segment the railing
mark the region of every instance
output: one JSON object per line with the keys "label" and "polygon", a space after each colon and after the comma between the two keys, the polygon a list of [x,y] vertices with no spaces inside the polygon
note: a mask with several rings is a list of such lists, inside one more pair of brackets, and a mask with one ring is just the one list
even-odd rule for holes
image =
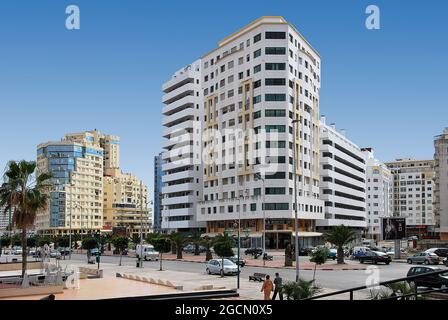
{"label": "railing", "polygon": [[[390,284],[406,281],[412,283],[414,279],[432,276],[441,274],[448,273],[448,270],[439,270],[441,271],[430,272],[402,278],[381,282],[377,284],[367,285],[352,288],[334,292],[320,295],[304,299],[302,300],[314,300],[323,298],[342,294],[349,293],[350,301],[354,300],[353,297],[353,292],[357,291],[376,288],[380,286],[384,286]],[[448,292],[448,288],[437,289],[425,291],[418,291],[417,285],[414,285],[414,292],[410,294],[389,297],[381,300],[395,300],[398,298],[402,298],[412,296],[416,299],[420,295],[431,293],[444,291]]]}

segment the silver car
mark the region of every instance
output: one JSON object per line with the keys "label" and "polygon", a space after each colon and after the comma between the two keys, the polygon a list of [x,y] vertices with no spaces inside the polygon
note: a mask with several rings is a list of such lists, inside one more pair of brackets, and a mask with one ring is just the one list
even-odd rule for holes
{"label": "silver car", "polygon": [[235,263],[228,259],[224,259],[224,267],[223,269],[221,265],[222,263],[222,259],[212,259],[207,262],[206,267],[206,272],[209,274],[219,274],[223,275],[230,274],[235,274],[235,276],[238,272],[238,267]]}
{"label": "silver car", "polygon": [[420,252],[422,253],[418,253],[413,256],[408,258],[407,261],[408,264],[415,264],[413,263],[419,264],[423,264],[427,265],[432,264],[438,265],[439,263],[439,258],[436,254],[432,253],[424,252]]}

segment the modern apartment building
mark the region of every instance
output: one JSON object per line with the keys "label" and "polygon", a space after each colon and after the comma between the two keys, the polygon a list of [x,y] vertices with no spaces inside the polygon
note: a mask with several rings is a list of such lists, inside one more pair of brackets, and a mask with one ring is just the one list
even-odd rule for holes
{"label": "modern apartment building", "polygon": [[125,227],[129,236],[139,235],[142,234],[145,238],[150,231],[151,225],[151,217],[147,205],[147,188],[140,179],[130,174],[124,174],[119,171],[114,174],[104,177],[104,225],[106,230],[111,230],[115,227]]}
{"label": "modern apartment building", "polygon": [[434,178],[434,160],[417,160],[410,158],[405,158],[386,163],[387,167],[392,171],[394,187],[393,198],[393,216],[406,218],[407,232],[407,236],[421,236],[433,235],[435,231],[435,221],[433,208]]}
{"label": "modern apartment building", "polygon": [[[1,235],[6,232],[9,225],[10,219],[9,211],[5,212],[3,207],[0,207],[0,235]],[[12,221],[12,216],[11,219]]]}
{"label": "modern apartment building", "polygon": [[163,174],[162,167],[162,152],[160,154],[154,157],[154,200],[153,198],[154,203],[153,226],[154,232],[161,232],[162,230],[161,226],[162,220],[162,178]]}
{"label": "modern apartment building", "polygon": [[434,160],[435,179],[434,190],[434,211],[436,226],[436,233],[438,233],[441,240],[448,240],[448,128],[445,128],[442,134],[435,137],[434,144],[435,149]]}
{"label": "modern apartment building", "polygon": [[119,136],[103,135],[96,130],[79,133],[67,134],[61,141],[39,144],[37,152],[37,164],[39,172],[50,172],[52,176],[52,188],[50,192],[50,203],[49,208],[38,213],[36,219],[36,228],[40,233],[49,234],[66,234],[70,232],[83,234],[102,231],[109,232],[116,226],[127,226],[129,235],[138,233],[143,224],[143,232],[148,232],[150,225],[149,214],[147,208],[147,189],[138,178],[129,174],[123,174],[120,169],[120,140]]}
{"label": "modern apartment building", "polygon": [[338,132],[334,124],[327,125],[325,117],[322,117],[320,127],[320,136],[321,142],[320,146],[321,154],[320,164],[321,174],[320,190],[321,198],[325,203],[325,219],[317,221],[318,231],[324,231],[335,226],[342,224],[352,228],[357,231],[360,237],[364,235],[367,224],[366,201],[366,161],[365,156],[362,150],[345,136],[344,130]]}
{"label": "modern apartment building", "polygon": [[203,195],[198,207],[197,220],[206,224],[208,234],[212,235],[226,231],[236,233],[236,221],[240,218],[244,239],[243,246],[260,245],[264,231],[266,231],[266,248],[283,248],[294,239],[295,196],[298,204],[299,237],[302,246],[313,245],[321,234],[315,232],[316,221],[324,217],[323,202],[319,200],[319,117],[320,57],[318,53],[298,31],[282,17],[270,16],[258,19],[219,42],[218,47],[203,56],[200,61],[200,91],[198,102],[203,130]]}
{"label": "modern apartment building", "polygon": [[363,148],[362,150],[366,159],[366,192],[367,196],[366,200],[367,206],[367,238],[373,239],[377,241],[382,240],[382,218],[393,217],[393,178],[391,173],[387,166],[379,160],[375,158],[373,148]]}
{"label": "modern apartment building", "polygon": [[50,193],[50,199],[49,208],[38,213],[36,219],[36,228],[40,233],[49,234],[68,234],[70,228],[76,233],[86,234],[88,230],[97,231],[101,230],[103,226],[103,173],[104,151],[100,144],[101,136],[97,130],[78,134],[69,134],[61,141],[40,144],[37,148],[37,166],[39,172],[49,172],[52,176],[52,189]]}
{"label": "modern apartment building", "polygon": [[198,60],[175,73],[162,87],[164,95],[162,100],[164,104],[162,112],[164,117],[162,123],[165,128],[163,134],[165,140],[163,144],[164,151],[162,155],[162,169],[163,173],[162,180],[162,220],[161,225],[162,229],[169,232],[174,231],[186,232],[196,229],[202,230],[205,224],[197,221],[196,216],[196,204],[202,197],[202,181],[201,142],[199,138],[201,134],[200,122],[202,115],[201,61]]}

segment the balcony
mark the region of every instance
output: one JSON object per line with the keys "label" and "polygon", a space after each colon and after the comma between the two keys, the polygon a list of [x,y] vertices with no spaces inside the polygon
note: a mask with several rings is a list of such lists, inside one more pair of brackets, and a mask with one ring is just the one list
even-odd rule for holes
{"label": "balcony", "polygon": [[194,96],[190,95],[191,96],[186,96],[176,101],[164,106],[162,110],[162,114],[166,115],[166,114],[174,112],[178,109],[184,108],[185,106],[190,105],[194,106]]}
{"label": "balcony", "polygon": [[194,120],[195,112],[196,111],[192,108],[186,108],[179,112],[173,114],[169,116],[163,118],[162,123],[162,125],[167,126],[172,123],[177,122],[183,122],[189,120]]}
{"label": "balcony", "polygon": [[195,85],[192,83],[188,83],[167,93],[163,96],[162,101],[165,104],[169,104],[179,99],[189,95],[194,95],[194,93]]}
{"label": "balcony", "polygon": [[195,171],[193,170],[185,170],[187,171],[183,171],[170,174],[166,174],[162,176],[162,182],[167,182],[172,181],[189,178],[194,177],[195,173]]}
{"label": "balcony", "polygon": [[167,193],[171,193],[189,191],[194,190],[195,186],[195,184],[193,183],[181,183],[183,184],[179,184],[168,186],[166,186],[162,187],[162,193],[166,194]]}

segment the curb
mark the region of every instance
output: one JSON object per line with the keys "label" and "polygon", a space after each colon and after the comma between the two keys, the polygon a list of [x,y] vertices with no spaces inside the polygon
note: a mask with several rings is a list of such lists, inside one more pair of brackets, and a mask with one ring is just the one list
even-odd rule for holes
{"label": "curb", "polygon": [[135,275],[122,273],[116,273],[116,277],[142,282],[170,287],[175,289],[181,291],[183,290],[183,286],[176,285],[171,282],[167,280],[156,279],[154,278]]}

